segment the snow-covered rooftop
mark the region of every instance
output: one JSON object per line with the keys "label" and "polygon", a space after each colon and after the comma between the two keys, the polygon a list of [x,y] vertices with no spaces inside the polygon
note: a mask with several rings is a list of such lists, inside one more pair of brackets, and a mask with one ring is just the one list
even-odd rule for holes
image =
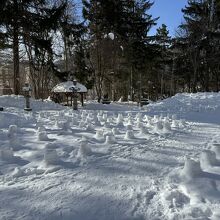
{"label": "snow-covered rooftop", "polygon": [[71,92],[72,92],[71,88],[74,87],[78,90],[78,93],[85,93],[87,92],[87,88],[83,85],[78,82],[77,82],[76,86],[73,85],[73,81],[66,81],[68,82],[63,82],[56,85],[52,90],[52,92],[58,93]]}

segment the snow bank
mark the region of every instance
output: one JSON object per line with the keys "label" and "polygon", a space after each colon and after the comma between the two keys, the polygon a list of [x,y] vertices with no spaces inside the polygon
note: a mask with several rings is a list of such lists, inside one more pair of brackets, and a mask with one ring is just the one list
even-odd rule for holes
{"label": "snow bank", "polygon": [[[5,96],[0,96],[0,106],[7,107],[7,108],[10,107],[23,109],[25,106],[25,99],[23,96],[7,95],[3,95]],[[47,100],[39,100],[31,99],[31,108],[36,111],[41,110],[50,110],[55,109],[53,110],[63,109],[64,107],[51,101]]]}
{"label": "snow bank", "polygon": [[[174,96],[155,103],[152,103],[144,107],[144,109],[148,110],[149,114],[153,113],[162,114],[160,113],[172,114],[176,114],[178,118],[183,118],[195,121],[205,121],[203,122],[211,121],[215,123],[220,122],[220,118],[218,119],[213,112],[215,112],[220,113],[220,93],[208,92],[206,93],[185,93],[177,94]],[[205,112],[206,116],[202,116]]]}

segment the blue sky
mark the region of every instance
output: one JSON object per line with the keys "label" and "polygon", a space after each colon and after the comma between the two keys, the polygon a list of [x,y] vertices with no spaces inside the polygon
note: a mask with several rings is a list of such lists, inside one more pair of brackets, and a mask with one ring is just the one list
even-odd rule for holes
{"label": "blue sky", "polygon": [[[160,17],[158,21],[157,22],[158,26],[151,29],[150,34],[154,34],[156,32],[156,28],[162,24],[166,24],[169,30],[170,35],[173,36],[175,35],[175,29],[180,25],[182,20],[183,20],[183,15],[181,11],[182,8],[187,4],[187,0],[153,0],[151,1],[155,3],[154,4],[150,10],[149,13],[153,15],[154,18],[159,17]],[[76,2],[81,3],[81,0],[75,0]],[[81,8],[81,4],[79,4],[79,11]]]}
{"label": "blue sky", "polygon": [[[160,17],[157,23],[159,27],[163,23],[167,25],[171,36],[174,36],[175,34],[175,30],[180,24],[183,19],[183,15],[181,11],[182,8],[187,4],[187,0],[154,0],[154,4],[150,10],[150,14],[152,14],[154,18],[155,17]],[[155,33],[155,31],[157,27],[156,27],[151,30],[151,33]]]}

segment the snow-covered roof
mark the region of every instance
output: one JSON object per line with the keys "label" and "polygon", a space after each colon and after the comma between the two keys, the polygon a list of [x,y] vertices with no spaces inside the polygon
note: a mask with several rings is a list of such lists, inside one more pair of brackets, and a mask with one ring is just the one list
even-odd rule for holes
{"label": "snow-covered roof", "polygon": [[52,92],[58,93],[71,92],[72,92],[71,88],[75,87],[78,93],[85,93],[87,92],[87,88],[83,85],[77,82],[76,86],[74,86],[72,81],[66,81],[68,82],[63,82],[56,85],[52,90]]}

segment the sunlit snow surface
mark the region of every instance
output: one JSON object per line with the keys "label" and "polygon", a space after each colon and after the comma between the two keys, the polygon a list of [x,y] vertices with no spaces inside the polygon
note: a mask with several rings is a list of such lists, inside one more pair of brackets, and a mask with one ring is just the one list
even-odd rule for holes
{"label": "sunlit snow surface", "polygon": [[160,220],[192,220],[220,220],[220,93],[199,93],[197,94],[180,94],[166,100],[148,105],[141,109],[131,104],[115,103],[104,105],[93,102],[89,102],[85,108],[75,112],[70,108],[61,106],[49,101],[31,101],[32,113],[23,111],[24,98],[20,96],[0,96],[0,106],[4,107],[6,111],[0,112],[0,220],[7,220]]}

